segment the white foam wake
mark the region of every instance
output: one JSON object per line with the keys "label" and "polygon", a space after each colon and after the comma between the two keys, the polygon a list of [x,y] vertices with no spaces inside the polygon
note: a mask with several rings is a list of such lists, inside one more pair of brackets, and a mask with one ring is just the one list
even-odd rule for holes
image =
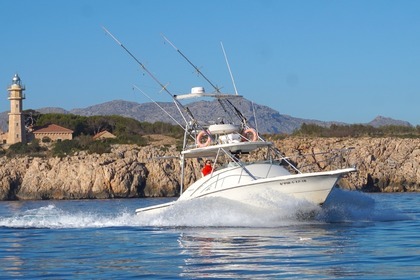
{"label": "white foam wake", "polygon": [[82,211],[70,212],[62,209],[51,203],[50,205],[27,210],[17,213],[10,217],[0,217],[0,227],[29,228],[76,228],[99,227],[124,226],[130,225],[130,221],[132,221],[134,216],[132,213],[124,212],[120,212],[113,215],[104,215],[98,212],[86,212]]}
{"label": "white foam wake", "polygon": [[359,192],[338,189],[334,189],[329,198],[323,207],[322,211],[316,216],[316,220],[327,222],[363,222],[386,221],[408,220],[410,217],[399,210],[383,204],[379,203],[367,194]]}
{"label": "white foam wake", "polygon": [[[335,189],[328,202],[322,208],[305,201],[297,200],[290,197],[259,197],[261,207],[255,207],[229,200],[217,198],[206,198],[189,201],[178,202],[158,214],[152,214],[136,215],[133,209],[116,209],[114,213],[108,209],[97,208],[89,211],[65,207],[61,208],[59,203],[52,203],[48,205],[27,210],[20,210],[7,217],[0,217],[0,227],[27,228],[90,228],[113,227],[231,227],[277,227],[313,223],[349,222],[368,221],[384,221],[409,219],[402,212],[383,205],[377,205],[376,201],[366,194]],[[93,201],[85,203],[96,203]]]}

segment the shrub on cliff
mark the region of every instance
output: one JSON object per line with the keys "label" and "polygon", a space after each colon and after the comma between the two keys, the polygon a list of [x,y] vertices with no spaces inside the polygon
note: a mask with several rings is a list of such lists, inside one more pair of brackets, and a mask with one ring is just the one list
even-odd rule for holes
{"label": "shrub on cliff", "polygon": [[420,131],[419,126],[416,127],[391,125],[378,127],[374,127],[370,125],[357,124],[347,125],[340,125],[334,124],[329,127],[320,126],[315,124],[308,124],[304,123],[299,130],[296,130],[292,135],[299,136],[324,137],[362,137],[366,136],[373,137],[391,137],[412,138],[416,138],[420,137]]}
{"label": "shrub on cliff", "polygon": [[144,146],[148,145],[148,141],[143,137],[138,135],[123,135],[109,141],[112,143],[117,144],[135,144],[140,146]]}
{"label": "shrub on cliff", "polygon": [[91,136],[86,135],[82,135],[72,140],[78,142],[79,145],[75,147],[74,151],[80,150],[84,150],[91,154],[95,153],[99,154],[108,153],[111,151],[111,145],[109,140],[107,139],[95,141]]}
{"label": "shrub on cliff", "polygon": [[87,148],[88,153],[93,154],[97,154],[110,153],[111,151],[111,146],[109,142],[107,141],[95,141],[91,143],[90,143],[88,147]]}
{"label": "shrub on cliff", "polygon": [[81,146],[79,142],[74,140],[65,140],[57,142],[56,142],[52,150],[52,154],[53,156],[64,157],[68,155],[72,155],[74,152],[79,151],[81,150]]}
{"label": "shrub on cliff", "polygon": [[40,146],[39,141],[40,140],[34,139],[30,143],[24,144],[26,143],[16,143],[11,145],[6,152],[6,156],[11,157],[18,155],[24,155],[39,156],[43,156],[45,155],[45,151],[47,151],[47,148],[43,147]]}
{"label": "shrub on cliff", "polygon": [[65,140],[60,142],[56,142],[52,150],[52,155],[54,156],[63,157],[68,155],[72,155],[76,152],[81,151],[86,151],[91,154],[100,154],[107,153],[111,152],[111,141],[106,140],[98,141],[92,140],[92,138],[88,136],[82,136],[71,140]]}

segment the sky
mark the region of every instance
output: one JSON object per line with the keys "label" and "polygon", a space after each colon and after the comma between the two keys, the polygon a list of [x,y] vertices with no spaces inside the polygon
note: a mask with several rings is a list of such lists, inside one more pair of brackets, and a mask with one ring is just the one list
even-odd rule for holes
{"label": "sky", "polygon": [[38,0],[4,1],[0,2],[0,112],[9,111],[8,89],[16,72],[26,87],[24,109],[34,109],[46,107],[60,107],[68,110],[86,107],[114,100],[123,100],[143,103],[151,101],[133,86],[138,87],[156,101],[171,101],[170,96],[162,92],[160,87],[101,27],[105,27],[173,94],[187,93],[195,86],[202,86],[210,93],[213,89],[161,35],[166,37],[223,92],[234,93],[234,88],[221,46],[223,44],[238,93],[258,104],[268,106],[282,114],[300,118],[350,123],[367,123],[379,115],[420,125],[420,1],[357,0],[347,1],[296,0],[292,1],[272,0],[214,0],[210,1],[188,0]]}

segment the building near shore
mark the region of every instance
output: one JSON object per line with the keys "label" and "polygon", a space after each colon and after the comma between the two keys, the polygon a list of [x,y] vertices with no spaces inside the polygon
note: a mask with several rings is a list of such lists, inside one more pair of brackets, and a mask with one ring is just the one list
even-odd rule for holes
{"label": "building near shore", "polygon": [[12,80],[12,83],[7,90],[9,91],[8,98],[10,101],[10,108],[8,124],[8,131],[3,133],[0,129],[0,145],[11,145],[17,143],[26,143],[35,138],[44,141],[50,141],[73,140],[73,131],[69,129],[53,124],[41,127],[27,128],[25,125],[25,118],[23,110],[23,100],[26,98],[24,93],[25,87],[21,82],[19,75],[15,74]]}
{"label": "building near shore", "polygon": [[34,138],[39,140],[42,142],[58,141],[67,140],[72,140],[73,138],[73,131],[55,124],[51,124],[44,126],[40,127],[36,127],[31,133],[33,134]]}
{"label": "building near shore", "polygon": [[108,131],[107,130],[103,130],[105,131],[102,131],[93,136],[93,139],[96,140],[112,139],[116,138],[116,136]]}

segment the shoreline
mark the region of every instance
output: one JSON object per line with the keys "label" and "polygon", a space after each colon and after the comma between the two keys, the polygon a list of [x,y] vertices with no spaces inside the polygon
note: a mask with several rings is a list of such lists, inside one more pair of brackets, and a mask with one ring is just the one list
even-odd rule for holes
{"label": "shoreline", "polygon": [[[112,148],[112,152],[100,155],[83,152],[61,158],[56,157],[44,158],[27,156],[11,158],[0,157],[0,200],[44,200],[101,199],[155,197],[176,197],[178,193],[180,167],[177,159],[159,160],[154,162],[153,158],[177,154],[174,144],[168,147],[168,143],[161,145],[156,144],[143,147],[132,145],[117,145]],[[342,189],[358,190],[364,192],[420,192],[420,139],[380,138],[327,138],[287,137],[280,140],[273,140],[274,144],[286,155],[305,154],[315,154],[321,151],[353,147],[352,151],[345,160],[348,164],[356,165],[358,172],[340,180],[339,184]],[[187,163],[188,176],[185,185],[189,185],[202,175],[199,174],[201,161],[192,160]],[[320,167],[328,168],[328,164]]]}

